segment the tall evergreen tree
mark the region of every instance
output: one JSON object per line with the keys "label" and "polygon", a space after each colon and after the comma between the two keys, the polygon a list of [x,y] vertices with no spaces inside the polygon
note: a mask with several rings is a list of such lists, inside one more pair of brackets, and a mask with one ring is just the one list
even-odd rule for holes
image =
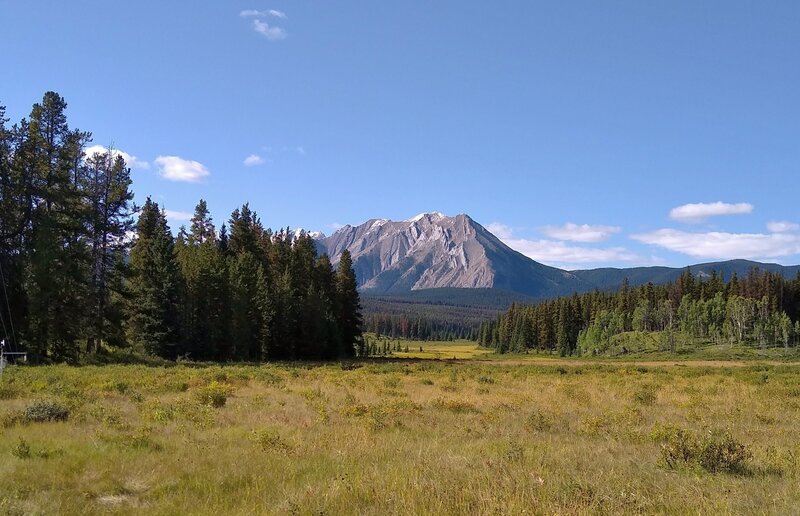
{"label": "tall evergreen tree", "polygon": [[350,253],[346,248],[341,255],[335,278],[336,291],[337,325],[341,349],[337,356],[353,356],[356,350],[356,346],[360,345],[362,338],[362,319],[359,295],[357,289],[357,282]]}
{"label": "tall evergreen tree", "polygon": [[262,309],[264,305],[264,273],[263,268],[254,254],[248,251],[243,251],[232,258],[229,275],[230,287],[230,313],[231,335],[235,358],[239,360],[255,361],[262,359],[262,350],[266,347],[264,329],[266,325]]}
{"label": "tall evergreen tree", "polygon": [[86,308],[89,304],[88,279],[90,259],[86,237],[86,208],[82,198],[83,171],[80,165],[83,144],[88,140],[88,134],[68,128],[66,117],[66,101],[55,92],[46,92],[41,103],[33,104],[26,141],[21,142],[20,156],[31,179],[34,206],[31,216],[31,231],[27,249],[29,256],[26,286],[29,308],[26,341],[34,359],[76,360],[79,352],[79,341],[86,319]]}
{"label": "tall evergreen tree", "polygon": [[174,251],[174,242],[164,214],[149,197],[142,208],[137,226],[137,239],[131,251],[130,262],[132,273],[129,312],[130,337],[133,342],[149,353],[168,358],[174,358],[177,353],[180,333],[179,322],[179,296],[181,280],[179,269]]}
{"label": "tall evergreen tree", "polygon": [[183,237],[179,237],[181,244],[176,246],[178,259],[184,283],[183,298],[181,305],[182,318],[182,350],[193,358],[203,360],[231,358],[230,351],[228,285],[228,271],[224,257],[217,243],[215,229],[205,201],[200,200],[191,221],[191,231]]}
{"label": "tall evergreen tree", "polygon": [[0,329],[10,349],[16,350],[22,343],[17,340],[26,318],[27,302],[24,279],[26,252],[25,237],[29,228],[32,205],[32,193],[27,167],[24,167],[19,144],[27,132],[27,123],[11,128],[6,127],[5,106],[0,106],[0,321]]}
{"label": "tall evergreen tree", "polygon": [[[90,156],[86,161],[87,200],[90,206],[88,230],[91,244],[91,310],[87,341],[87,352],[97,352],[102,341],[117,346],[123,344],[121,321],[117,315],[121,308],[119,304],[125,296],[121,290],[125,281],[111,276],[125,273],[124,263],[120,258],[126,253],[129,246],[128,235],[134,226],[130,171],[120,155],[115,156],[110,148],[107,153]],[[112,296],[112,286],[117,288]]]}

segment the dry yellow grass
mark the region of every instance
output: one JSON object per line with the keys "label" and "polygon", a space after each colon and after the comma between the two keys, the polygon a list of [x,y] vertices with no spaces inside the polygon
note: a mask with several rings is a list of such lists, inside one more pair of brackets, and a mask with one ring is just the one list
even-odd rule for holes
{"label": "dry yellow grass", "polygon": [[[4,426],[0,452],[0,511],[13,514],[144,513],[167,514],[356,514],[419,513],[433,514],[736,513],[800,513],[800,370],[790,366],[664,368],[617,365],[546,366],[394,361],[346,365],[180,366],[165,368],[138,366],[9,368],[0,380],[0,417]],[[675,427],[698,434],[727,430],[753,454],[745,469],[736,473],[711,473],[694,465],[671,470],[660,462],[662,440]],[[68,421],[25,423],[25,409],[39,399],[70,409]]]}

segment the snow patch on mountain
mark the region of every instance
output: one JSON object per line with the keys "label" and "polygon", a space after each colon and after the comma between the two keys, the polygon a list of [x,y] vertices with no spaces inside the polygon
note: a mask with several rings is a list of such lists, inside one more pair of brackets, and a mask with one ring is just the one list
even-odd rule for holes
{"label": "snow patch on mountain", "polygon": [[411,218],[406,220],[405,222],[417,222],[427,217],[438,219],[446,218],[448,217],[440,212],[431,212],[429,213],[421,213]]}

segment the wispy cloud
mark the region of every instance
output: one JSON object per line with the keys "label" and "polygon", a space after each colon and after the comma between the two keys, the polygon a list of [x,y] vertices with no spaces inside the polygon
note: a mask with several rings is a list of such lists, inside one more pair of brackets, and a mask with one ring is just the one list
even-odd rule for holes
{"label": "wispy cloud", "polygon": [[601,248],[570,245],[562,241],[546,239],[528,239],[515,237],[513,229],[505,224],[495,222],[485,226],[504,243],[513,249],[537,261],[566,268],[574,268],[580,264],[615,264],[621,262],[632,262],[649,263],[654,261],[636,254],[623,247],[615,247]]}
{"label": "wispy cloud", "polygon": [[563,265],[567,268],[575,264],[613,264],[621,262],[644,262],[648,260],[623,247],[595,248],[570,245],[562,241],[542,239],[538,240],[508,238],[500,240],[513,249],[537,261],[553,265]]}
{"label": "wispy cloud", "polygon": [[581,242],[598,242],[606,240],[616,233],[620,232],[621,228],[616,226],[580,224],[568,223],[561,226],[545,226],[543,229],[544,233],[550,237],[559,240]]}
{"label": "wispy cloud", "polygon": [[176,156],[159,156],[153,161],[159,168],[158,173],[167,180],[179,182],[199,182],[210,175],[209,170],[202,164],[196,161],[186,159]]}
{"label": "wispy cloud", "polygon": [[[118,156],[122,157],[129,168],[146,170],[150,168],[148,161],[139,160],[137,157],[119,149],[113,149],[112,147],[111,152],[114,159]],[[106,154],[109,150],[108,148],[101,145],[93,145],[85,149],[85,158],[88,159],[97,154]]]}
{"label": "wispy cloud", "polygon": [[753,205],[748,203],[733,203],[715,202],[713,203],[693,203],[682,205],[672,209],[669,214],[669,217],[674,220],[686,223],[701,223],[710,217],[726,215],[750,214],[753,210]]}
{"label": "wispy cloud", "polygon": [[800,230],[800,224],[795,223],[786,221],[772,221],[767,223],[767,228],[769,232],[774,233],[783,233],[796,231]]}
{"label": "wispy cloud", "polygon": [[297,146],[296,149],[295,149],[298,154],[305,155],[306,153],[306,152],[303,146]]}
{"label": "wispy cloud", "polygon": [[270,26],[268,23],[258,19],[254,19],[252,25],[254,30],[271,41],[276,41],[286,39],[288,36],[288,32],[284,29],[280,27]]}
{"label": "wispy cloud", "polygon": [[244,166],[251,167],[261,165],[265,163],[264,158],[255,154],[251,154],[245,158],[243,162]]}
{"label": "wispy cloud", "polygon": [[503,239],[509,239],[513,237],[513,230],[508,226],[504,224],[496,222],[494,222],[487,225],[486,228],[493,234],[502,240]]}
{"label": "wispy cloud", "polygon": [[249,9],[240,11],[239,16],[243,18],[254,18],[252,21],[252,27],[254,31],[271,41],[285,40],[288,36],[288,31],[284,28],[271,25],[264,20],[264,18],[276,18],[280,20],[286,20],[287,16],[285,12],[274,9],[263,10]]}
{"label": "wispy cloud", "polygon": [[240,17],[267,17],[269,16],[281,19],[287,19],[286,13],[282,11],[273,9],[265,10],[248,9],[240,11]]}
{"label": "wispy cloud", "polygon": [[660,229],[655,231],[632,235],[633,239],[644,243],[661,247],[673,251],[697,258],[720,259],[726,259],[745,258],[752,259],[781,257],[800,253],[800,234],[787,232],[783,233],[778,232],[769,234],[751,233],[703,232],[694,233],[673,229]]}
{"label": "wispy cloud", "polygon": [[174,221],[189,221],[193,217],[192,213],[188,212],[169,210],[164,210],[167,219]]}

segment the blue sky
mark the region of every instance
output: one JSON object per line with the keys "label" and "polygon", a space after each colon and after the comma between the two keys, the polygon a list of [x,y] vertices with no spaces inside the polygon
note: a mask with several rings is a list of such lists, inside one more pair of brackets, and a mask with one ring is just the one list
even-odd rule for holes
{"label": "blue sky", "polygon": [[173,227],[205,197],[219,226],[239,204],[248,200],[268,226],[302,227],[329,233],[338,225],[376,218],[406,219],[420,212],[466,213],[497,232],[508,244],[544,263],[571,268],[664,264],[677,266],[716,259],[743,257],[800,264],[800,65],[800,2],[595,2],[484,2],[220,1],[60,2],[0,0],[2,64],[0,71],[0,101],[16,121],[49,89],[67,98],[70,125],[93,132],[95,145],[113,145],[131,157],[137,202],[150,195],[169,210]]}

